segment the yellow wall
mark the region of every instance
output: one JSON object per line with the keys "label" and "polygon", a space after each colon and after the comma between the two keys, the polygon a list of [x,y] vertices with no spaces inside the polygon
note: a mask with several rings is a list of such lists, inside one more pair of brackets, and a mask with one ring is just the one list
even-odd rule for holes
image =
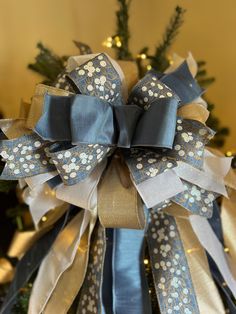
{"label": "yellow wall", "polygon": [[[71,41],[75,39],[89,43],[95,51],[101,51],[101,41],[114,32],[115,24],[114,13],[116,6],[116,0],[4,0],[0,0],[0,110],[4,111],[7,117],[16,116],[18,112],[20,99],[29,100],[33,92],[35,84],[41,79],[38,75],[26,69],[26,65],[33,60],[37,52],[35,48],[36,44],[39,40],[46,44],[59,54],[75,54],[76,50]],[[236,65],[236,0],[230,0],[224,1],[214,0],[133,0],[131,12],[131,26],[132,40],[131,45],[134,52],[145,45],[154,46],[162,34],[170,15],[177,4],[187,7],[186,21],[172,50],[184,56],[190,49],[197,59],[205,59],[208,63],[208,72],[217,77],[217,81],[208,91],[209,98],[217,104],[215,112],[220,118],[223,123],[231,128],[231,135],[227,141],[225,149],[236,149],[236,102],[234,98],[236,90],[234,85]]]}

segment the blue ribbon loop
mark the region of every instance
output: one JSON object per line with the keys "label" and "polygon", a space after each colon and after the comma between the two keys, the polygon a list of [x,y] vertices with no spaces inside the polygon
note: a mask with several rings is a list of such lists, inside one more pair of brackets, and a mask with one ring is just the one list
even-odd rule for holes
{"label": "blue ribbon loop", "polygon": [[158,73],[154,71],[150,71],[155,75],[157,75],[157,78],[162,82],[168,86],[173,91],[178,95],[181,101],[180,105],[183,105],[191,102],[199,97],[204,93],[204,89],[201,88],[193,77],[189,69],[188,65],[186,61],[184,61],[176,70],[170,73],[164,74]]}
{"label": "blue ribbon loop", "polygon": [[45,99],[44,111],[35,128],[36,133],[45,140],[52,141],[70,141],[73,145],[84,144],[114,145],[125,148],[141,146],[150,147],[172,148],[175,134],[176,116],[178,101],[176,98],[163,98],[157,99],[149,109],[145,110],[136,105],[128,105],[112,106],[107,102],[97,97],[83,95],[61,96],[57,96],[46,94]]}

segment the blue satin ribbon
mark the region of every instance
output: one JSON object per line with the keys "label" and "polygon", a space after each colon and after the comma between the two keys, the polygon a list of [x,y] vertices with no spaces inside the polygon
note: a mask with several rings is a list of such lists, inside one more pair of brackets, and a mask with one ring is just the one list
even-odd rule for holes
{"label": "blue satin ribbon", "polygon": [[143,250],[144,230],[114,229],[113,237],[113,258],[112,262],[113,266],[113,313],[118,314],[122,314],[126,313],[133,314],[152,314],[150,299],[145,274],[143,261],[144,257]]}
{"label": "blue satin ribbon", "polygon": [[[191,102],[196,99],[203,94],[204,90],[198,85],[196,80],[193,77],[189,69],[188,65],[186,61],[184,61],[176,70],[167,74],[162,74],[158,73],[157,76],[159,80],[165,84],[178,95],[181,101],[180,105],[183,105]],[[155,73],[157,72],[152,71]]]}
{"label": "blue satin ribbon", "polygon": [[112,145],[125,148],[141,146],[149,147],[172,148],[175,134],[178,99],[174,98],[161,98],[156,100],[148,110],[145,110],[136,105],[124,106],[126,105],[114,106],[103,100],[92,96],[80,95],[62,96],[46,95],[44,101],[44,111],[35,128],[35,132],[42,138],[49,141],[68,141],[75,145],[80,144],[89,144]]}
{"label": "blue satin ribbon", "polygon": [[113,281],[113,266],[112,262],[113,246],[113,229],[109,228],[107,228],[106,230],[105,228],[106,236],[106,250],[105,254],[103,270],[102,287],[101,294],[102,298],[101,307],[101,314],[113,314],[113,291],[112,287]]}

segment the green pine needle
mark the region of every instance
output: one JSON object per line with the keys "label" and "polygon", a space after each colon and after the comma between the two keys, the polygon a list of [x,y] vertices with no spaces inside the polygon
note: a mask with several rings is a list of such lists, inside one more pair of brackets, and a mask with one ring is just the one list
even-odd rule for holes
{"label": "green pine needle", "polygon": [[129,44],[130,34],[128,22],[129,22],[129,9],[131,4],[131,0],[118,0],[119,9],[116,13],[117,21],[117,36],[119,36],[122,44],[121,47],[114,47],[116,50],[117,55],[117,59],[122,60],[130,60],[132,59],[132,55],[129,49]]}
{"label": "green pine needle", "polygon": [[25,286],[27,287],[22,288],[18,295],[17,300],[13,308],[13,313],[16,314],[27,314],[28,312],[29,301],[32,288],[32,284],[30,283]]}
{"label": "green pine needle", "polygon": [[178,34],[181,27],[184,21],[183,18],[184,14],[186,10],[179,6],[177,6],[174,13],[171,18],[169,24],[166,29],[165,33],[164,33],[162,41],[156,49],[155,54],[152,59],[152,60],[151,64],[153,68],[159,71],[163,71],[168,67],[169,63],[167,58],[166,55],[169,49],[173,43],[175,39]]}
{"label": "green pine needle", "polygon": [[37,47],[39,50],[39,52],[35,59],[35,63],[29,64],[28,67],[30,69],[46,78],[46,80],[47,84],[52,85],[53,83],[56,79],[59,74],[64,70],[65,64],[67,57],[61,57],[55,54],[49,49],[45,47],[42,43],[37,43]]}

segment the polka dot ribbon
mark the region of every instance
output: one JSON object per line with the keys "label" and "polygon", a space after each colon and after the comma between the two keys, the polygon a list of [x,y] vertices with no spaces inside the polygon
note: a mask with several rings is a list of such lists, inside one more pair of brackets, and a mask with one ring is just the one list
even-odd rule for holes
{"label": "polka dot ribbon", "polygon": [[[118,148],[128,167],[133,180],[136,186],[152,179],[166,172],[171,172],[177,167],[179,162],[186,163],[199,170],[203,170],[204,160],[204,148],[208,141],[214,136],[214,132],[202,123],[198,121],[177,117],[177,109],[200,96],[202,92],[192,76],[185,61],[177,70],[169,74],[159,74],[153,71],[149,72],[134,87],[128,98],[126,107],[138,106],[144,112],[154,113],[148,122],[143,120],[139,130],[144,131],[139,134],[144,144],[149,134],[160,134],[164,138],[171,133],[171,145],[165,146],[150,147],[146,145],[135,145],[128,148]],[[188,181],[180,179],[185,190],[158,204],[151,210],[148,228],[148,241],[156,292],[162,313],[199,313],[198,307],[188,265],[174,218],[163,213],[163,209],[169,206],[174,202],[185,208],[193,214],[211,217],[212,213],[212,202],[217,197],[217,193],[202,188]],[[81,141],[75,145],[71,140],[61,140],[46,139],[36,130],[31,133],[12,140],[0,140],[0,154],[6,163],[0,179],[9,180],[16,180],[56,171],[64,185],[74,185],[85,180],[98,165],[105,159],[114,154],[117,145],[108,145],[100,143],[85,143]],[[93,97],[105,102],[114,109],[125,105],[122,95],[122,81],[111,59],[104,54],[100,54],[76,68],[71,73],[63,73],[58,79],[57,86],[84,96]],[[91,248],[91,263],[88,268],[87,283],[82,290],[97,289],[98,294],[102,278],[102,268],[105,250],[104,241],[100,241],[104,236],[104,229],[99,227],[96,240]],[[86,306],[92,313],[98,306],[98,298],[87,298],[87,292],[82,291],[83,299],[80,305],[81,314]],[[59,130],[65,127],[57,120],[57,115],[53,115]],[[93,275],[95,263],[100,268]],[[93,253],[99,249],[99,257]],[[160,113],[155,111],[159,104]],[[128,118],[125,125],[129,124]],[[66,102],[67,96],[63,96]],[[168,189],[168,181],[165,188]],[[83,124],[82,120],[77,122]]]}
{"label": "polka dot ribbon", "polygon": [[[102,145],[98,143],[89,144],[81,143],[75,146],[70,143],[66,143],[58,142],[52,146],[52,140],[46,140],[34,133],[12,140],[5,140],[0,143],[1,151],[1,155],[6,164],[3,172],[1,176],[2,179],[18,179],[28,177],[47,172],[56,170],[65,184],[70,185],[76,184],[86,178],[97,165],[113,151],[112,147],[108,145]],[[123,103],[122,94],[122,83],[119,75],[109,58],[105,54],[101,54],[68,73],[64,77],[73,89],[78,93],[89,96],[96,97],[107,102],[115,107]],[[124,150],[130,170],[136,182],[145,180],[162,172],[176,166],[176,157],[184,159],[188,162],[188,158],[192,160],[197,158],[199,163],[200,156],[191,156],[191,151],[186,155],[183,149],[176,150],[185,142],[189,143],[194,136],[187,130],[178,137],[178,132],[174,140],[176,148],[172,151],[157,153],[152,149],[137,150],[139,156],[143,151],[143,157],[135,157],[133,149],[128,150]],[[173,91],[159,79],[157,74],[150,72],[134,87],[128,100],[128,105],[141,107],[143,110],[148,111],[153,107],[158,107],[157,99],[179,99],[176,93]],[[140,130],[144,132],[148,124],[146,122]],[[144,160],[135,166],[136,159],[140,159]],[[209,133],[208,129],[201,125],[204,132]],[[154,127],[149,132],[156,134]],[[166,127],[169,128],[172,123],[168,124],[166,120]],[[62,130],[65,127],[57,123]],[[177,124],[177,133],[181,126]],[[193,85],[197,84],[192,77]],[[172,106],[176,106],[179,102],[175,102]],[[190,126],[195,123],[189,121]],[[162,132],[164,135],[170,131]],[[187,83],[189,79],[187,75],[186,79]],[[196,96],[193,92],[192,97]],[[149,156],[148,160],[145,156]]]}

